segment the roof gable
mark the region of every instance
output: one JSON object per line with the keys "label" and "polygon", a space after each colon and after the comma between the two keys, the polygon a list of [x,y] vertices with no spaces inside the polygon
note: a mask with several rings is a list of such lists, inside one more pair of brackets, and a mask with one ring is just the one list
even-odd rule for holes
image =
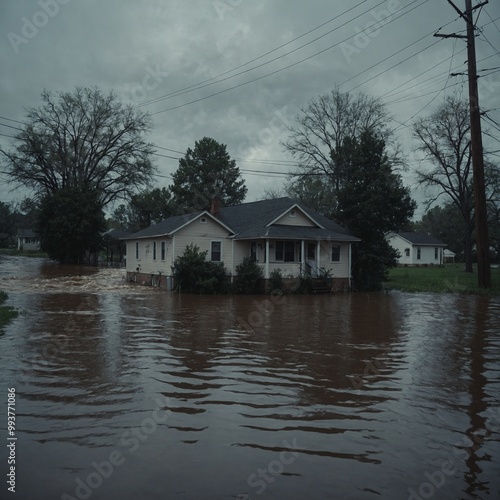
{"label": "roof gable", "polygon": [[[293,210],[297,210],[307,218],[310,221],[312,225],[324,229],[322,225],[318,223],[306,212],[295,202],[291,207],[288,208],[281,214],[272,221],[267,224],[267,228],[268,227],[275,224],[279,224],[280,222],[285,223],[283,220],[286,216],[291,214]],[[299,224],[295,224],[298,226],[304,226]],[[293,223],[289,225],[294,225]],[[310,227],[309,225],[305,227]]]}
{"label": "roof gable", "polygon": [[126,240],[133,239],[139,239],[166,236],[170,236],[186,226],[197,220],[203,216],[211,218],[214,221],[225,228],[230,233],[234,234],[234,231],[220,220],[207,211],[202,211],[194,213],[171,217],[157,224],[151,226],[129,236],[122,238]]}
{"label": "roof gable", "polygon": [[[328,239],[342,241],[360,241],[347,230],[331,220],[310,209],[301,203],[287,197],[268,200],[263,200],[226,207],[222,207],[217,217],[206,211],[171,217],[157,224],[133,234],[125,239],[137,239],[164,236],[170,236],[182,228],[203,216],[209,217],[229,231],[236,239],[265,238],[297,238]],[[293,208],[297,209],[315,225],[313,226],[299,226],[291,225],[285,226],[275,223]]]}

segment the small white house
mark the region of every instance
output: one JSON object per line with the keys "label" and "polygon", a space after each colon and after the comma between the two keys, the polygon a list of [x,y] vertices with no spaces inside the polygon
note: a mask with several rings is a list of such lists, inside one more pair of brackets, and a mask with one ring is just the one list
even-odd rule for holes
{"label": "small white house", "polygon": [[38,237],[35,232],[31,229],[19,229],[17,235],[17,249],[24,251],[40,251],[40,242]]}
{"label": "small white house", "polygon": [[201,251],[207,251],[207,259],[214,262],[223,262],[228,275],[232,278],[236,275],[236,268],[246,257],[254,259],[262,268],[264,276],[268,280],[273,270],[280,269],[284,277],[296,277],[304,273],[318,278],[322,269],[330,271],[333,278],[333,288],[349,288],[351,284],[351,244],[360,240],[338,224],[290,198],[284,198],[259,201],[221,208],[218,203],[214,203],[211,209],[169,218],[157,224],[124,238],[127,245],[126,271],[128,279],[155,284],[171,283],[172,269],[176,258],[182,255],[189,244],[197,245]]}
{"label": "small white house", "polygon": [[412,266],[433,264],[434,265],[441,265],[444,261],[444,250],[446,244],[435,238],[425,233],[411,232],[399,232],[397,233],[389,233],[386,237],[391,246],[399,252],[400,256],[398,260],[398,265],[412,265]]}
{"label": "small white house", "polygon": [[456,253],[448,249],[445,249],[443,254],[444,256],[444,263],[454,263],[455,261]]}

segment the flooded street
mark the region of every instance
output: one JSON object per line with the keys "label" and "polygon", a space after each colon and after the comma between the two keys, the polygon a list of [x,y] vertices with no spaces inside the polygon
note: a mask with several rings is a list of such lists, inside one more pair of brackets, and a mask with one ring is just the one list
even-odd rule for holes
{"label": "flooded street", "polygon": [[8,303],[23,312],[0,333],[2,451],[0,469],[4,478],[8,472],[6,444],[7,388],[16,388],[16,495],[10,495],[4,479],[0,497],[22,499],[257,499],[494,499],[500,497],[500,297],[390,293],[311,296],[193,296],[125,284],[123,270],[62,267],[45,260],[0,256],[0,288],[9,293]]}

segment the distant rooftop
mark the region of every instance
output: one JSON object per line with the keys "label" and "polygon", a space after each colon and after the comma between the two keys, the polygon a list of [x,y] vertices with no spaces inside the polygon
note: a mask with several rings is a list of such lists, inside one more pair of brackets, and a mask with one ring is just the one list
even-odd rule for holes
{"label": "distant rooftop", "polygon": [[397,234],[401,237],[409,241],[414,245],[419,245],[423,246],[427,245],[432,246],[446,246],[448,245],[428,234],[420,232],[398,232]]}

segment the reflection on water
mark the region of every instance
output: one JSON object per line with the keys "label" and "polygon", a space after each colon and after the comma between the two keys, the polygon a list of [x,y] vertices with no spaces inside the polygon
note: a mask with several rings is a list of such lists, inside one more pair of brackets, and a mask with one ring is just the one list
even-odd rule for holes
{"label": "reflection on water", "polygon": [[470,296],[413,294],[343,294],[331,296],[246,297],[234,296],[191,296],[127,285],[122,280],[122,270],[59,267],[39,259],[5,258],[0,261],[0,288],[9,291],[10,303],[25,311],[0,336],[1,390],[14,386],[17,392],[17,498],[163,499],[168,498],[353,498],[496,498],[500,492],[500,299]]}

